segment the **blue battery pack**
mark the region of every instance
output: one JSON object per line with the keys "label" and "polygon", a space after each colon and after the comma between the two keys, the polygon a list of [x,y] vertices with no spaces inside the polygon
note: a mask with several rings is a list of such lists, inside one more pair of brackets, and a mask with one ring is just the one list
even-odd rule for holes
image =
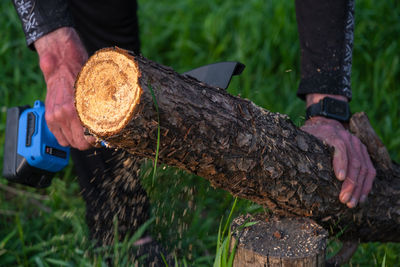
{"label": "blue battery pack", "polygon": [[12,107],[7,110],[6,132],[5,135],[3,165],[2,175],[11,182],[23,184],[39,188],[43,188],[49,186],[55,173],[61,170],[68,165],[70,152],[70,148],[59,145],[56,139],[47,126],[45,119],[45,110],[44,103],[40,101],[36,101],[33,107],[26,106],[22,107]]}
{"label": "blue battery pack", "polygon": [[23,111],[19,119],[18,140],[18,146],[17,153],[26,159],[30,166],[51,172],[57,172],[68,166],[69,158],[70,148],[59,145],[54,135],[49,130],[45,120],[45,110],[44,103],[40,101],[35,101],[33,108],[29,108]]}

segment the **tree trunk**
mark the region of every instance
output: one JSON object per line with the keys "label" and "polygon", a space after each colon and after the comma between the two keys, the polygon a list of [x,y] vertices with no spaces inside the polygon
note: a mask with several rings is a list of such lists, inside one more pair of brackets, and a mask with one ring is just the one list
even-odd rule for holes
{"label": "tree trunk", "polygon": [[[208,179],[212,186],[222,188],[239,197],[248,199],[268,207],[273,213],[310,217],[334,234],[344,231],[340,238],[345,240],[358,239],[363,242],[372,241],[400,241],[400,169],[398,165],[379,160],[379,156],[373,158],[378,173],[368,200],[362,207],[350,209],[338,201],[341,184],[335,177],[331,165],[333,149],[314,137],[298,129],[286,115],[270,112],[257,106],[248,100],[233,96],[221,89],[211,87],[192,78],[180,75],[169,68],[117,48],[109,48],[97,52],[84,66],[76,82],[76,107],[81,120],[90,132],[113,147],[124,149],[133,154],[151,158],[156,158],[158,128],[160,132],[158,158],[163,163],[183,169]],[[376,147],[369,147],[369,153],[375,153]]]}

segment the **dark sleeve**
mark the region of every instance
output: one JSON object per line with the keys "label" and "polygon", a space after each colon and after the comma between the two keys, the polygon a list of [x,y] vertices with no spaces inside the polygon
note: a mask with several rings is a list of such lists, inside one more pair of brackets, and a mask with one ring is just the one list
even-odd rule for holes
{"label": "dark sleeve", "polygon": [[351,72],[352,56],[354,21],[354,0],[340,0],[332,1],[310,0],[296,0],[296,12],[301,52],[301,79],[297,94],[304,100],[306,94],[315,93],[342,95],[346,97],[350,100],[352,96],[351,89]]}
{"label": "dark sleeve", "polygon": [[72,18],[68,10],[68,0],[13,0],[14,5],[22,24],[26,39],[27,45],[31,48],[33,48],[33,43],[42,36],[61,27],[69,26],[73,26]]}

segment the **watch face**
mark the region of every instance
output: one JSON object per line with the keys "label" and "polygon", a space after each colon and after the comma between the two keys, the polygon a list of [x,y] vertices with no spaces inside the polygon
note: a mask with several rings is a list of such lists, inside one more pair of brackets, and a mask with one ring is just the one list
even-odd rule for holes
{"label": "watch face", "polygon": [[323,110],[326,114],[327,116],[341,120],[345,121],[349,119],[350,112],[348,107],[348,103],[346,102],[327,97],[325,97],[323,103]]}

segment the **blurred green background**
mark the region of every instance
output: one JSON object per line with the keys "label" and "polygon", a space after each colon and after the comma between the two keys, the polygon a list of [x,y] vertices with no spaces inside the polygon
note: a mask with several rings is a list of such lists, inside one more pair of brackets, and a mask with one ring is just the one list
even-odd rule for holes
{"label": "blurred green background", "polygon": [[[142,52],[144,56],[182,72],[198,66],[224,60],[237,60],[247,65],[242,75],[233,79],[229,89],[232,94],[242,96],[271,111],[288,114],[298,126],[304,121],[304,103],[297,98],[295,94],[299,81],[299,47],[293,0],[274,1],[250,0],[245,2],[238,0],[207,0],[201,1],[181,0],[171,1],[139,0],[139,15],[142,45]],[[79,194],[79,189],[73,169],[69,167],[54,178],[52,186],[42,191],[9,184],[4,179],[0,179],[0,266],[105,266],[105,260],[96,253],[88,237],[88,232],[84,220],[85,205]],[[375,129],[387,147],[394,160],[400,161],[400,87],[400,2],[388,0],[377,1],[359,0],[356,4],[356,21],[352,79],[353,93],[352,112],[366,111]],[[229,213],[233,199],[229,194],[209,187],[208,182],[172,168],[158,168],[155,186],[150,183],[151,162],[143,166],[142,179],[152,199],[154,222],[151,226],[153,234],[164,244],[174,250],[179,263],[194,266],[211,266],[215,255],[218,226],[221,218]],[[31,104],[37,99],[45,99],[45,85],[38,67],[36,54],[26,47],[21,25],[10,1],[0,0],[0,7],[0,155],[2,163],[6,109],[11,106]],[[361,245],[348,266],[400,266],[400,244],[369,243]],[[239,201],[235,214],[262,210],[262,208],[245,201]],[[122,252],[117,255],[109,253],[114,262],[124,266],[125,258]],[[328,249],[329,256],[337,250],[338,243],[332,237]]]}

